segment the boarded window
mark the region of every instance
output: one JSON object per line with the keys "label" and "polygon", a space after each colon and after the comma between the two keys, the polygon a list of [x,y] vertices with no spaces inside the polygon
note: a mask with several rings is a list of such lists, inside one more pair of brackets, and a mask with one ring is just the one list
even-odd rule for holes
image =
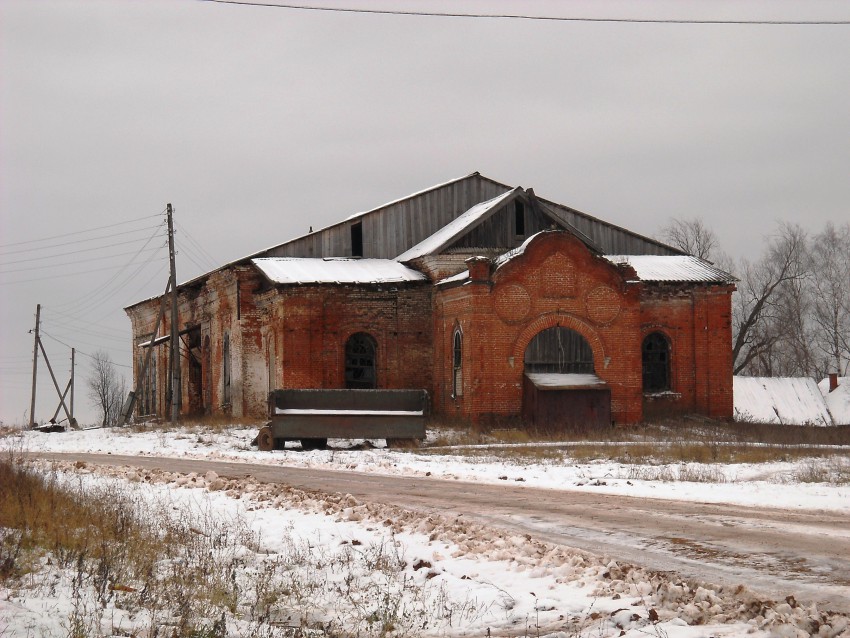
{"label": "boarded window", "polygon": [[451,397],[455,398],[463,396],[462,354],[462,333],[459,328],[455,330],[453,337],[452,362],[452,390]]}
{"label": "boarded window", "polygon": [[670,390],[670,347],[667,338],[658,331],[650,334],[644,339],[642,347],[642,364],[643,392],[648,393],[661,392]]}
{"label": "boarded window", "polygon": [[593,353],[589,344],[582,335],[572,329],[561,327],[554,327],[542,331],[535,336],[529,344],[525,351],[524,362],[525,371],[532,373],[594,373]]}
{"label": "boarded window", "polygon": [[222,402],[225,406],[231,404],[231,352],[229,334],[225,333],[223,338],[222,355],[222,381],[223,387],[222,398]]}
{"label": "boarded window", "polygon": [[372,389],[377,388],[376,361],[376,342],[369,334],[360,332],[351,335],[346,343],[345,352],[345,383],[347,389]]}
{"label": "boarded window", "polygon": [[[138,411],[140,416],[143,416],[155,414],[157,409],[156,402],[156,355],[152,354],[147,372],[141,383],[141,394],[138,400]],[[138,360],[138,365],[139,375],[141,375],[144,364],[144,356],[140,356]]]}
{"label": "boarded window", "polygon": [[276,343],[273,331],[269,336],[267,341],[268,359],[268,389],[270,393],[277,388],[276,371]]}

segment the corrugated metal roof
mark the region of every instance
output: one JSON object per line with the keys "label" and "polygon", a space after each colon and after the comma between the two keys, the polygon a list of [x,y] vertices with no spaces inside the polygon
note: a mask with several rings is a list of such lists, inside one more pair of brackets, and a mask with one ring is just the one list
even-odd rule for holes
{"label": "corrugated metal roof", "polygon": [[335,283],[366,284],[397,283],[426,280],[425,275],[394,260],[376,259],[320,258],[297,258],[282,257],[278,258],[259,258],[250,260],[273,283],[282,284]]}
{"label": "corrugated metal roof", "polygon": [[474,206],[443,227],[438,231],[400,255],[395,259],[400,262],[406,262],[438,251],[460,235],[480,222],[491,213],[522,191],[522,187],[516,187],[508,192]]}
{"label": "corrugated metal roof", "polygon": [[687,255],[677,256],[631,255],[605,255],[605,259],[615,264],[625,263],[633,267],[640,280],[651,282],[694,282],[717,283],[734,283],[739,280],[732,275],[699,258]]}
{"label": "corrugated metal roof", "polygon": [[823,396],[812,378],[749,377],[735,376],[733,380],[734,408],[735,419],[739,421],[793,425],[812,425],[825,426],[834,425]]}

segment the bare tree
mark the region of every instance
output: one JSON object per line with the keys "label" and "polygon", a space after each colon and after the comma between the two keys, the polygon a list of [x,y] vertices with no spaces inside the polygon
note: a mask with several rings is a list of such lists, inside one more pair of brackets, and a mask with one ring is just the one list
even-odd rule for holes
{"label": "bare tree", "polygon": [[88,395],[93,405],[99,409],[102,427],[116,425],[119,418],[123,400],[126,393],[126,383],[124,377],[118,374],[108,354],[103,351],[97,351],[93,357],[91,372],[87,379]]}
{"label": "bare tree", "polygon": [[691,220],[672,219],[661,231],[661,238],[671,245],[686,253],[707,261],[715,261],[714,257],[719,243],[714,232],[704,224],[701,218],[696,218]]}
{"label": "bare tree", "polygon": [[782,341],[789,336],[789,325],[783,294],[788,292],[789,286],[802,280],[808,273],[806,255],[807,244],[805,231],[800,226],[782,225],[778,234],[770,240],[767,254],[757,263],[742,262],[741,277],[736,300],[733,307],[733,327],[734,331],[733,356],[735,374],[756,367],[758,373],[769,376],[774,373],[775,355]]}
{"label": "bare tree", "polygon": [[837,228],[829,222],[824,230],[813,238],[810,252],[811,266],[814,273],[811,286],[812,306],[812,321],[815,327],[814,342],[826,358],[818,372],[820,377],[831,371],[846,374],[850,360],[850,223]]}

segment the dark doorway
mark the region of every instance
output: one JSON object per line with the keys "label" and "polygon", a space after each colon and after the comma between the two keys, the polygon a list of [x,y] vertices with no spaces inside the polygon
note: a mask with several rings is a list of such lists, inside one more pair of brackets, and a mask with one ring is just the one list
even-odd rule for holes
{"label": "dark doorway", "polygon": [[189,414],[202,414],[204,408],[203,367],[202,363],[203,355],[201,345],[202,344],[200,326],[189,330],[186,335],[186,343],[188,355],[188,377],[187,381],[188,399],[188,406]]}
{"label": "dark doorway", "polygon": [[373,337],[366,333],[360,332],[351,335],[346,343],[345,352],[345,387],[349,389],[377,389],[376,360],[376,343]]}
{"label": "dark doorway", "polygon": [[592,373],[594,369],[592,349],[584,337],[570,328],[554,327],[542,331],[533,338],[526,349],[524,359],[524,368],[526,373],[557,373],[561,374],[576,373]]}
{"label": "dark doorway", "polygon": [[610,426],[610,389],[605,382],[594,374],[593,351],[586,339],[576,331],[569,328],[553,327],[540,332],[530,342],[525,351],[522,416],[528,426],[542,432],[555,433],[567,431],[582,432]]}
{"label": "dark doorway", "polygon": [[664,335],[658,332],[653,332],[644,339],[642,346],[642,361],[643,393],[650,393],[670,391],[670,362],[669,353],[670,349],[668,340]]}

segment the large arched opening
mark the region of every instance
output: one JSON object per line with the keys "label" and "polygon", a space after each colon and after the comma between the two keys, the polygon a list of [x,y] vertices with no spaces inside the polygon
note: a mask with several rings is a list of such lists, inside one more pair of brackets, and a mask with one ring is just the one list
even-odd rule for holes
{"label": "large arched opening", "polygon": [[585,431],[611,426],[610,387],[595,374],[593,349],[586,338],[574,329],[561,326],[554,326],[540,331],[529,342],[524,353],[523,399],[522,412],[524,421],[532,428],[543,431]]}

